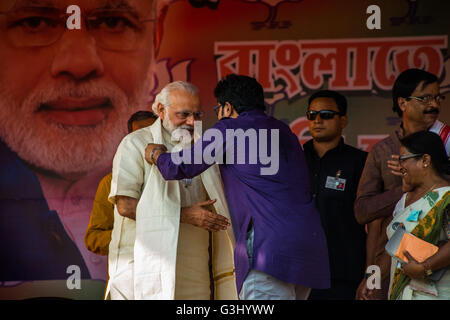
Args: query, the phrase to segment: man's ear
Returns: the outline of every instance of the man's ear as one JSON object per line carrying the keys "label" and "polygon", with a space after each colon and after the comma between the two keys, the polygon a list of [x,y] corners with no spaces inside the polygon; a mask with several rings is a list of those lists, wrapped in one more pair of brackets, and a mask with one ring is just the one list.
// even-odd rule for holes
{"label": "man's ear", "polygon": [[401,111],[404,112],[405,112],[406,108],[406,104],[407,100],[406,99],[402,97],[398,97],[397,100],[398,105]]}
{"label": "man's ear", "polygon": [[222,106],[223,112],[224,117],[230,117],[232,114],[234,109],[232,105],[228,102],[227,101],[223,107]]}
{"label": "man's ear", "polygon": [[157,106],[157,110],[158,116],[162,119],[160,120],[164,120],[165,113],[165,109],[166,109],[164,105],[160,103],[159,102]]}

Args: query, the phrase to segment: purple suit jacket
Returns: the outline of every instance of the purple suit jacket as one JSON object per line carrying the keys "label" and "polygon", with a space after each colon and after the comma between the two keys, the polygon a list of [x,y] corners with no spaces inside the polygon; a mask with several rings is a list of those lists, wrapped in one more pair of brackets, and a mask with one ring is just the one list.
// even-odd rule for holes
{"label": "purple suit jacket", "polygon": [[[330,279],[329,262],[325,236],[321,226],[319,214],[315,207],[310,193],[308,171],[303,151],[297,138],[286,124],[257,110],[241,113],[236,119],[226,118],[220,120],[197,141],[192,148],[181,151],[177,156],[183,157],[184,153],[190,153],[191,159],[195,159],[195,152],[204,151],[207,146],[210,151],[214,144],[221,144],[220,157],[224,157],[231,152],[227,139],[226,130],[233,129],[254,129],[258,132],[262,129],[268,129],[267,139],[259,135],[257,147],[261,141],[266,143],[270,154],[271,147],[270,130],[279,129],[279,154],[276,155],[279,162],[278,171],[272,175],[261,175],[260,169],[270,165],[261,163],[259,157],[256,164],[249,164],[249,148],[255,147],[255,143],[246,143],[245,150],[246,164],[223,164],[219,164],[236,238],[235,260],[237,289],[239,293],[250,268],[261,271],[286,282],[313,288],[330,288]],[[194,164],[183,163],[175,164],[169,152],[158,157],[157,165],[163,177],[167,180],[176,180],[193,177],[203,172],[211,165],[205,162]],[[253,266],[249,264],[246,248],[246,232],[252,220],[254,228]],[[218,140],[206,141],[205,135],[214,128],[222,133],[223,141]],[[238,144],[235,138],[234,149],[236,161]]]}

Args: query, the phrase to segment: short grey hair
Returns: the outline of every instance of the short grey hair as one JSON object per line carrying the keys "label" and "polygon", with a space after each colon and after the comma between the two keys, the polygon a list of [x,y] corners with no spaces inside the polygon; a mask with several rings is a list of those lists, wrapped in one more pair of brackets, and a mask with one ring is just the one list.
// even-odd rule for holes
{"label": "short grey hair", "polygon": [[182,81],[176,81],[170,83],[166,85],[156,97],[154,103],[153,101],[152,109],[155,114],[159,114],[157,109],[159,102],[166,107],[170,107],[170,92],[178,90],[188,92],[189,94],[197,96],[199,95],[199,91],[196,86],[190,83]]}

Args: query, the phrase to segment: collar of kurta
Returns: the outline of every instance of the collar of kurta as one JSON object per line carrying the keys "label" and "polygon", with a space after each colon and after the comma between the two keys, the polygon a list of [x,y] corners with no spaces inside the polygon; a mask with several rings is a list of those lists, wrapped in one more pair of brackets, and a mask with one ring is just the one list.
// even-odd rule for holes
{"label": "collar of kurta", "polygon": [[252,116],[257,115],[265,115],[265,112],[263,110],[259,109],[252,109],[252,110],[241,112],[238,117]]}

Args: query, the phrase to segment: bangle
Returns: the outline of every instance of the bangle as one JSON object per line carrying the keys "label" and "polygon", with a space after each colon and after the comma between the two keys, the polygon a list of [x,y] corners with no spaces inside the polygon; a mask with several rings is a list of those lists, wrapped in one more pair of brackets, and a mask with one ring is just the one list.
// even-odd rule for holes
{"label": "bangle", "polygon": [[433,272],[429,266],[426,262],[423,262],[422,264],[424,268],[424,276],[427,277],[431,276],[433,273]]}
{"label": "bangle", "polygon": [[151,161],[152,159],[153,164],[157,165],[156,164],[156,161],[154,159],[154,155],[155,151],[159,150],[160,151],[162,152],[164,150],[160,147],[156,147],[151,151],[150,156]]}

